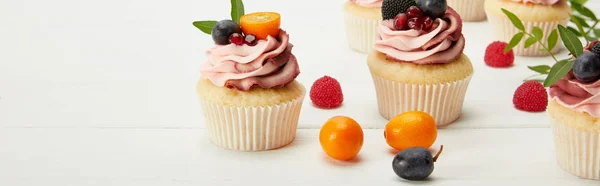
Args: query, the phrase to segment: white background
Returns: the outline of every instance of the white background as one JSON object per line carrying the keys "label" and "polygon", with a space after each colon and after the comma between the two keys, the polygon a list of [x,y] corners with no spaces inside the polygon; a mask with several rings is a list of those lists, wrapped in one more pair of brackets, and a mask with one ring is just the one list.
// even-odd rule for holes
{"label": "white background", "polygon": [[[276,11],[282,14],[282,28],[289,32],[303,73],[297,79],[309,89],[315,79],[328,75],[338,79],[344,91],[345,101],[342,107],[334,110],[321,110],[313,107],[307,97],[301,114],[299,130],[295,142],[285,148],[269,152],[245,153],[224,150],[209,143],[204,128],[202,116],[195,94],[195,84],[199,76],[199,65],[207,59],[203,51],[212,46],[212,38],[192,26],[192,21],[210,19],[217,20],[229,18],[229,1],[187,0],[165,1],[129,0],[80,1],[74,0],[0,0],[0,185],[284,185],[376,185],[409,184],[395,177],[390,165],[393,155],[380,134],[386,122],[378,113],[372,81],[366,65],[366,56],[352,51],[347,46],[343,22],[342,0],[305,0],[301,1],[245,0],[246,12]],[[437,164],[431,181],[416,183],[431,185],[598,185],[598,182],[581,180],[564,172],[556,165],[548,115],[544,113],[527,113],[514,109],[512,103],[513,92],[531,72],[525,66],[554,63],[550,58],[517,58],[515,66],[508,69],[495,69],[485,66],[483,59],[485,47],[494,40],[487,22],[465,23],[464,32],[467,42],[465,52],[475,65],[475,74],[468,91],[462,117],[450,127],[441,130],[437,143],[446,145],[446,151]],[[324,156],[317,141],[318,129],[324,121],[335,115],[350,115],[365,127],[365,145],[358,159],[352,162],[335,162]],[[593,1],[588,4],[593,9],[600,9],[600,2]],[[564,50],[559,56],[567,56]]]}

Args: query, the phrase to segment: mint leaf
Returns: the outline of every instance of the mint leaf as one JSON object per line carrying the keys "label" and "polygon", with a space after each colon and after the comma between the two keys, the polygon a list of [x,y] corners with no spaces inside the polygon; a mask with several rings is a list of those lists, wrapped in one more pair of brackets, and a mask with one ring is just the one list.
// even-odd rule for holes
{"label": "mint leaf", "polygon": [[561,38],[565,46],[571,53],[575,58],[579,56],[579,55],[583,53],[583,47],[581,42],[577,36],[570,30],[561,25],[558,25],[558,30]]}
{"label": "mint leaf", "polygon": [[536,37],[534,38],[538,40],[536,41],[542,41],[543,39],[543,30],[540,28],[536,26],[534,27],[533,27],[532,31],[532,35],[533,35]]}
{"label": "mint leaf", "polygon": [[573,32],[577,37],[581,37],[582,36],[578,29],[574,28],[570,26],[566,27]]}
{"label": "mint leaf", "polygon": [[547,43],[549,50],[552,51],[556,45],[558,40],[558,34],[556,29],[553,29],[549,36],[548,35]]}
{"label": "mint leaf", "polygon": [[522,31],[526,30],[525,29],[523,24],[521,20],[513,13],[503,8],[502,9],[502,10],[504,13],[509,19],[516,28]]}
{"label": "mint leaf", "polygon": [[245,13],[244,6],[242,0],[231,0],[231,20],[239,24],[240,23],[240,19]]}
{"label": "mint leaf", "polygon": [[525,42],[524,48],[528,48],[534,44],[538,41],[537,38],[533,37],[529,37]]}
{"label": "mint leaf", "polygon": [[579,16],[575,15],[571,16],[571,21],[576,24],[577,27],[582,27],[589,28],[590,26],[585,20],[585,19]]}
{"label": "mint leaf", "polygon": [[587,17],[593,20],[594,21],[598,21],[598,20],[595,14],[590,9],[586,7],[581,4],[574,2],[576,3],[572,3],[572,8],[574,9],[582,15]]}
{"label": "mint leaf", "polygon": [[549,87],[555,83],[563,77],[571,70],[572,70],[573,64],[569,59],[565,59],[558,62],[552,67],[546,79],[543,83],[545,87]]}
{"label": "mint leaf", "polygon": [[212,21],[197,21],[193,22],[193,25],[199,29],[203,32],[210,35],[212,31],[212,29],[217,22],[218,21],[214,21],[210,20]]}
{"label": "mint leaf", "polygon": [[573,3],[581,4],[581,5],[585,4],[588,0],[569,0]]}
{"label": "mint leaf", "polygon": [[524,32],[520,32],[513,36],[513,37],[506,47],[504,51],[505,53],[510,51],[512,49],[519,44],[524,36],[525,33]]}
{"label": "mint leaf", "polygon": [[551,69],[551,67],[547,65],[541,65],[537,66],[528,66],[529,69],[533,71],[537,72],[541,74],[548,74]]}

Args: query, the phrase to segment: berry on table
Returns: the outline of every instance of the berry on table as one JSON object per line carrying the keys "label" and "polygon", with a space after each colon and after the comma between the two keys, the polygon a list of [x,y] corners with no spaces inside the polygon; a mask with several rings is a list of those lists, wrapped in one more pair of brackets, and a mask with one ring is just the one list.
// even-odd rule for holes
{"label": "berry on table", "polygon": [[241,34],[237,33],[234,33],[230,36],[229,41],[230,42],[237,45],[243,45],[244,43],[244,38]]}
{"label": "berry on table", "polygon": [[417,3],[417,7],[422,11],[424,15],[432,17],[434,19],[438,18],[442,18],[444,16],[447,9],[447,1],[445,0],[419,0]]}
{"label": "berry on table", "polygon": [[399,13],[395,18],[394,25],[394,29],[397,30],[407,30],[408,28],[408,18],[406,14],[402,13]]}
{"label": "berry on table", "polygon": [[360,151],[363,145],[364,135],[361,127],[356,121],[351,118],[343,116],[337,116],[328,120],[322,127],[319,134],[319,140],[322,148],[328,156],[334,159],[343,161],[350,160],[356,156]]}
{"label": "berry on table", "polygon": [[258,12],[244,15],[240,18],[240,22],[242,29],[243,33],[247,35],[253,35],[259,40],[264,40],[269,36],[277,38],[279,34],[280,30],[280,20],[281,18],[279,13],[273,12]]}
{"label": "berry on table", "polygon": [[600,77],[600,54],[593,52],[585,52],[581,55],[575,59],[573,66],[573,72],[576,78],[580,81],[586,83],[597,81]]}
{"label": "berry on table", "polygon": [[244,43],[245,43],[250,46],[255,46],[257,44],[257,40],[255,36],[250,34],[246,35],[245,35],[244,39]]}
{"label": "berry on table", "polygon": [[216,44],[221,45],[225,45],[229,44],[229,41],[230,37],[233,33],[237,33],[241,34],[242,32],[240,26],[236,23],[231,20],[222,20],[218,22],[217,22],[212,29],[212,33],[211,34],[213,39]]}
{"label": "berry on table", "polygon": [[514,53],[512,49],[508,52],[504,52],[504,50],[508,44],[505,42],[496,41],[492,43],[486,48],[485,56],[484,57],[484,61],[488,66],[493,67],[509,67],[513,65],[514,61]]}
{"label": "berry on table", "polygon": [[545,111],[547,107],[548,103],[548,95],[546,90],[544,86],[540,82],[534,81],[527,81],[517,88],[513,96],[513,103],[516,108],[520,110],[532,112],[538,112]]}
{"label": "berry on table", "polygon": [[419,18],[423,17],[423,13],[419,8],[415,6],[412,6],[408,8],[406,14],[410,20],[410,18]]}
{"label": "berry on table", "polygon": [[334,108],[340,106],[344,100],[342,90],[339,82],[335,79],[329,76],[324,76],[324,77],[317,79],[313,84],[310,91],[310,98],[314,105],[318,107],[325,108]]}
{"label": "berry on table", "polygon": [[400,177],[404,179],[416,181],[419,180],[425,180],[431,175],[434,170],[434,164],[443,150],[443,146],[441,146],[440,150],[434,158],[431,153],[428,149],[420,147],[410,148],[404,150],[398,153],[394,158],[392,162],[392,167],[394,172]]}
{"label": "berry on table", "polygon": [[406,13],[407,9],[412,6],[416,6],[416,4],[414,0],[383,0],[382,5],[382,12],[383,20],[386,20],[395,18],[398,14],[402,13]]}

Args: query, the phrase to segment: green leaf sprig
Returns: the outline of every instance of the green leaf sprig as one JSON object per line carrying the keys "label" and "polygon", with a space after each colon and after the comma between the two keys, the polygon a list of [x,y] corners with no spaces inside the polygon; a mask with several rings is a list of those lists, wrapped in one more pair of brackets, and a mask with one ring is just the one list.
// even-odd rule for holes
{"label": "green leaf sprig", "polygon": [[[243,4],[242,0],[231,0],[231,20],[239,24],[240,23],[240,19],[245,13],[244,5]],[[205,20],[203,21],[195,21],[194,20],[193,25],[203,32],[210,35],[212,33],[212,29],[217,22],[216,20]]]}
{"label": "green leaf sprig", "polygon": [[526,31],[521,20],[513,13],[503,8],[502,10],[512,23],[520,32],[515,34],[505,49],[505,52],[508,52],[519,44],[526,35],[527,37],[524,47],[528,48],[537,43],[543,48],[542,50],[548,53],[556,62],[552,67],[547,65],[532,66],[528,66],[529,69],[541,75],[547,75],[547,76],[543,83],[545,87],[551,86],[563,77],[570,71],[572,70],[574,59],[571,57],[567,59],[559,60],[556,57],[552,52],[552,49],[556,47],[557,42],[559,38],[563,41],[564,46],[570,51],[571,55],[575,58],[583,53],[583,45],[575,33],[570,29],[561,25],[560,25],[549,34],[547,39],[544,42],[544,34],[542,29],[538,27],[533,27],[530,32]]}
{"label": "green leaf sprig", "polygon": [[567,28],[577,36],[582,37],[586,40],[587,44],[591,42],[600,38],[600,29],[596,29],[596,27],[600,22],[600,21],[593,11],[584,5],[589,1],[587,0],[569,0],[573,14],[570,19],[570,22],[576,26],[568,26]]}

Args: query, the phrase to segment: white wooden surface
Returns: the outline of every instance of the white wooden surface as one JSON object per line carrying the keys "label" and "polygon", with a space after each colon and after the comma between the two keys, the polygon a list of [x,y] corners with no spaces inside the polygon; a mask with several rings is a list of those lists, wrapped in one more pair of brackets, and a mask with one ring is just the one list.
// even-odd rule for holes
{"label": "white wooden surface", "polygon": [[[247,12],[262,11],[279,11],[283,17],[282,25],[291,35],[302,70],[299,80],[309,88],[314,80],[325,74],[339,79],[344,89],[345,101],[343,107],[333,110],[320,110],[313,107],[307,98],[302,112],[297,140],[288,147],[270,152],[244,153],[224,150],[210,144],[206,138],[201,112],[194,93],[195,82],[199,76],[199,66],[206,58],[204,51],[212,45],[212,40],[191,25],[194,20],[228,18],[229,1],[188,0],[170,1],[116,0],[92,1],[60,0],[0,0],[0,126],[0,185],[145,185],[374,185],[411,184],[395,177],[391,168],[392,154],[382,138],[380,129],[371,129],[385,125],[386,121],[378,115],[372,82],[365,63],[365,55],[355,53],[346,46],[341,7],[343,0],[330,1],[312,0],[299,1],[245,0]],[[446,146],[446,151],[438,163],[431,181],[417,184],[434,185],[598,185],[598,182],[577,179],[561,170],[555,162],[551,132],[548,128],[548,116],[544,113],[533,114],[517,111],[511,106],[512,94],[523,78],[531,75],[526,65],[552,64],[549,58],[518,58],[515,67],[508,69],[490,69],[482,61],[485,48],[492,41],[490,28],[486,22],[465,24],[464,31],[468,41],[465,52],[475,64],[476,72],[468,92],[462,118],[449,128],[441,130],[438,142]],[[348,115],[360,122],[366,130],[365,144],[358,161],[347,163],[331,161],[321,152],[317,137],[318,129],[323,122],[334,115]],[[593,9],[600,9],[600,2],[593,1],[588,4]]]}

